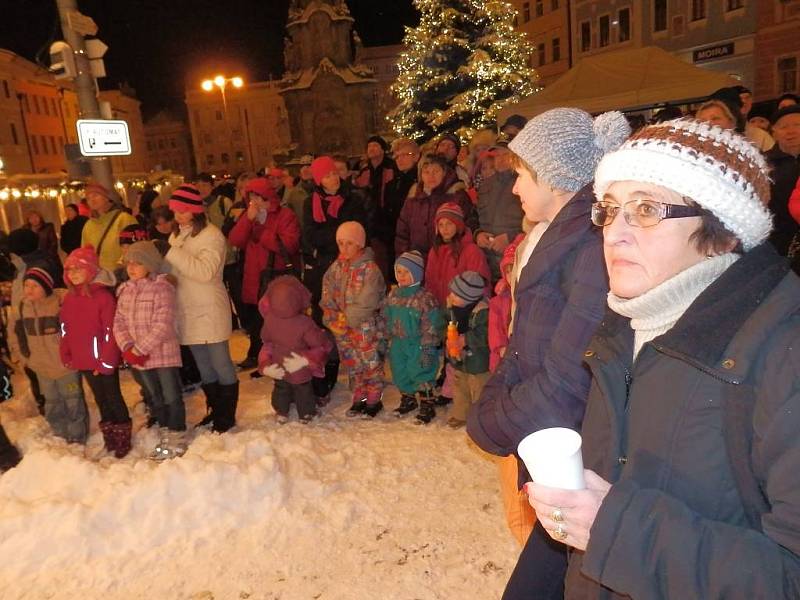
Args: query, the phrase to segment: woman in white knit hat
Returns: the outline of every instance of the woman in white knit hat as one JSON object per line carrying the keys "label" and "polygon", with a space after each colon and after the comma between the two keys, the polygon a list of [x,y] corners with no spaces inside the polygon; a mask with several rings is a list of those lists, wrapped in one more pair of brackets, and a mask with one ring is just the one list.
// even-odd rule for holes
{"label": "woman in white knit hat", "polygon": [[605,258],[609,273],[608,312],[584,356],[593,378],[582,432],[586,490],[566,491],[527,483],[529,498],[550,537],[572,547],[564,597],[587,599],[634,598],[797,598],[800,594],[800,310],[800,281],[766,241],[772,221],[766,207],[769,191],[768,169],[759,151],[737,133],[688,119],[648,126],[600,162],[596,175],[592,221],[603,229]]}

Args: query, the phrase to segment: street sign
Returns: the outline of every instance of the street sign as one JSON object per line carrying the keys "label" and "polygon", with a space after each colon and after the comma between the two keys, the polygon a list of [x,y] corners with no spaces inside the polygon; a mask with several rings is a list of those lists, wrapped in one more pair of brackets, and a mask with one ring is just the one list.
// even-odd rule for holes
{"label": "street sign", "polygon": [[131,155],[131,146],[127,122],[120,120],[88,120],[82,119],[77,121],[77,126],[81,155],[86,156],[98,156]]}
{"label": "street sign", "polygon": [[85,36],[95,36],[98,30],[98,27],[91,17],[84,15],[76,10],[69,10],[67,13],[67,21],[70,29]]}

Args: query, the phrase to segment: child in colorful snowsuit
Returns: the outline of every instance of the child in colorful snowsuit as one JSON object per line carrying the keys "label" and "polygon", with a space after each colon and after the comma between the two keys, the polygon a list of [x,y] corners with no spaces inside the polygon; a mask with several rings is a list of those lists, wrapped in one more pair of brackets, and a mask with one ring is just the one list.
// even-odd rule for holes
{"label": "child in colorful snowsuit", "polygon": [[163,260],[154,242],[140,241],[128,246],[124,259],[129,279],[119,287],[117,306],[113,327],[114,336],[126,362],[130,364],[150,399],[152,415],[157,425],[163,429],[161,440],[151,455],[152,459],[160,460],[181,456],[187,450],[184,435],[186,429],[184,404],[179,373],[181,358],[175,323],[176,290],[167,275],[159,274]]}
{"label": "child in colorful snowsuit", "polygon": [[400,417],[418,408],[417,393],[421,404],[434,404],[433,391],[441,357],[440,348],[444,330],[444,315],[441,306],[431,292],[421,286],[425,266],[423,256],[417,251],[403,253],[395,262],[394,269],[398,285],[387,296],[382,309],[382,313],[389,342],[388,354],[394,383],[401,393],[400,405],[393,412]]}
{"label": "child in colorful snowsuit", "polygon": [[341,224],[337,230],[336,238],[340,253],[337,259],[326,272],[323,278],[323,291],[320,306],[323,312],[323,323],[334,334],[342,362],[349,371],[353,385],[353,402],[347,416],[365,415],[373,418],[382,410],[383,372],[383,360],[379,352],[379,347],[384,338],[380,325],[379,309],[385,294],[385,282],[370,248],[365,248],[366,233],[361,223],[350,221]]}
{"label": "child in colorful snowsuit", "polygon": [[123,458],[131,449],[131,420],[120,390],[118,367],[120,363],[120,353],[112,332],[116,303],[112,291],[115,282],[112,274],[99,266],[98,256],[91,247],[83,247],[72,252],[67,258],[64,265],[64,278],[69,290],[64,299],[60,315],[62,337],[60,347],[61,362],[69,369],[79,370],[89,384],[100,412],[100,425],[106,448],[118,458]]}
{"label": "child in colorful snowsuit", "polygon": [[513,302],[510,279],[513,268],[518,241],[516,240],[507,246],[500,261],[499,265],[501,276],[495,287],[495,296],[489,300],[488,336],[490,352],[490,372],[493,372],[504,355],[509,341],[509,330],[511,321],[512,303]]}
{"label": "child in colorful snowsuit", "polygon": [[85,443],[88,436],[88,414],[79,372],[62,365],[59,352],[60,339],[59,314],[67,289],[54,289],[55,281],[53,273],[44,267],[31,267],[24,273],[23,298],[9,328],[15,333],[10,339],[24,365],[35,372],[42,392],[45,398],[44,415],[54,434],[71,443]]}
{"label": "child in colorful snowsuit", "polygon": [[446,349],[447,360],[454,366],[453,397],[453,404],[448,421],[448,425],[455,428],[464,426],[471,406],[477,403],[484,386],[489,377],[488,310],[488,303],[484,297],[485,280],[478,272],[466,271],[453,279],[450,283],[448,301],[451,327],[456,327],[457,335],[453,340],[448,334]]}
{"label": "child in colorful snowsuit", "polygon": [[264,320],[261,332],[263,345],[259,354],[259,368],[263,374],[275,379],[271,401],[278,423],[287,423],[291,403],[295,404],[299,419],[304,423],[310,422],[316,414],[316,397],[311,381],[314,376],[321,377],[329,354],[333,346],[330,335],[316,324],[306,312],[311,302],[311,293],[295,276],[283,275],[271,281],[259,302],[259,309]]}

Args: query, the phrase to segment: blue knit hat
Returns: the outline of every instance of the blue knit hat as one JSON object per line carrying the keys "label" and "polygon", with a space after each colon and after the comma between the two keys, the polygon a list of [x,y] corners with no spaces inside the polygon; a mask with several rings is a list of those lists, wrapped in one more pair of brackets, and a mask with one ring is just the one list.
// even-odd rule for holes
{"label": "blue knit hat", "polygon": [[449,290],[458,297],[463,300],[468,304],[476,302],[484,296],[485,292],[486,281],[479,273],[472,271],[465,271],[453,278],[449,285]]}
{"label": "blue knit hat", "polygon": [[570,192],[576,192],[593,180],[595,170],[601,158],[608,152],[618,149],[630,134],[630,127],[621,112],[604,113],[595,118],[585,111],[575,108],[557,108],[545,112],[531,119],[509,144],[509,148],[534,170],[538,179],[558,189]]}
{"label": "blue knit hat", "polygon": [[395,261],[395,267],[402,266],[410,272],[414,283],[421,283],[424,275],[425,262],[421,253],[415,250],[401,254]]}

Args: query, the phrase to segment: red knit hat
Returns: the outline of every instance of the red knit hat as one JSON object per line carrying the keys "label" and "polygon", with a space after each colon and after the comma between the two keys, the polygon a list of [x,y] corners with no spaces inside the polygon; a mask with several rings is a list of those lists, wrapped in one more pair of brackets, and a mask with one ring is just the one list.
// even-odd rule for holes
{"label": "red knit hat", "polygon": [[198,214],[204,212],[204,207],[201,194],[198,188],[191,184],[183,184],[176,189],[172,194],[169,200],[169,207],[171,211],[188,212]]}
{"label": "red knit hat", "polygon": [[272,203],[278,203],[280,200],[274,187],[266,177],[260,177],[248,181],[244,188],[243,192],[245,197],[250,193],[255,193],[263,199]]}
{"label": "red knit hat", "polygon": [[314,180],[317,185],[321,185],[322,179],[332,172],[338,173],[338,170],[332,157],[328,156],[321,156],[313,161],[310,167]]}
{"label": "red knit hat", "polygon": [[465,228],[465,224],[463,211],[457,203],[452,202],[448,202],[441,205],[436,211],[435,220],[437,227],[440,220],[443,219],[448,219],[456,225],[459,232],[463,232]]}
{"label": "red knit hat", "polygon": [[87,281],[90,281],[94,279],[100,269],[98,256],[92,246],[85,246],[75,250],[69,254],[64,263],[64,279],[66,283],[72,285],[69,275],[69,269],[76,267],[85,269],[88,273]]}

